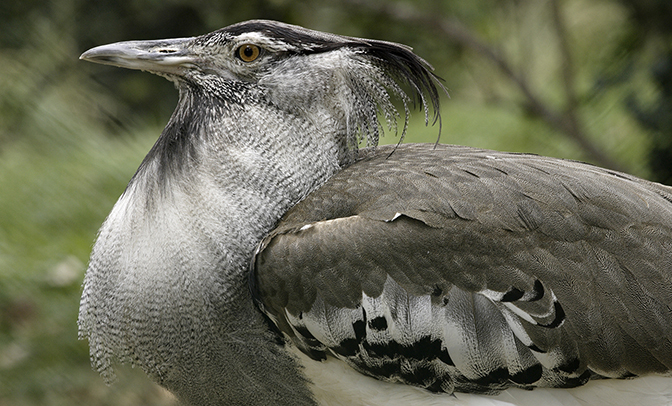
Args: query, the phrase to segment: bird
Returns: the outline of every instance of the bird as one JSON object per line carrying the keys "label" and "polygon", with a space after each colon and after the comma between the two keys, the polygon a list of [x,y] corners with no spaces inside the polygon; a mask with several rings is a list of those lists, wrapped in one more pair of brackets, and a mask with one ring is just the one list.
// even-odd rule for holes
{"label": "bird", "polygon": [[[79,59],[161,75],[174,83],[179,93],[177,107],[98,232],[83,283],[78,320],[79,338],[88,340],[92,365],[108,384],[115,381],[117,364],[132,364],[187,405],[451,405],[672,404],[672,188],[623,173],[576,161],[437,143],[403,143],[411,110],[418,106],[427,124],[440,123],[439,100],[445,88],[430,64],[404,44],[325,33],[275,21],[252,19],[197,37],[112,43],[87,50]],[[397,145],[377,145],[386,130],[400,136]]]}

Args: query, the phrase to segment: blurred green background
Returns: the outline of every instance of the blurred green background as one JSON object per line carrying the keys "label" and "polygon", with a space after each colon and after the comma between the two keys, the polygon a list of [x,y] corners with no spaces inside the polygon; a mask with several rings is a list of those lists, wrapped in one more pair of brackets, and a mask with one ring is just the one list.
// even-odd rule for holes
{"label": "blurred green background", "polygon": [[[376,0],[320,1],[258,0],[240,1],[134,0],[4,0],[0,6],[0,405],[173,405],[172,397],[131,368],[122,367],[118,383],[108,388],[89,366],[87,343],[77,340],[76,320],[81,285],[88,256],[96,231],[173,111],[177,95],[171,83],[153,75],[80,62],[77,57],[89,47],[122,40],[196,36],[248,18],[276,19],[320,30],[405,43],[436,67],[452,98],[443,97],[441,142],[578,159],[668,183],[672,182],[672,4],[669,0],[433,0],[381,2]],[[406,141],[436,141],[438,127],[425,128],[421,114],[415,114]],[[388,135],[384,142],[397,142]]]}

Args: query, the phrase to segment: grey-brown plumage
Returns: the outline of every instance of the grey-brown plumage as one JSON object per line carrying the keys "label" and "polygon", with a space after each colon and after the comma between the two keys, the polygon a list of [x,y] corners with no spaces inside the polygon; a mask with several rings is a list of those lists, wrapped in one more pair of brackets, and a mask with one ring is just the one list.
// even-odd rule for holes
{"label": "grey-brown plumage", "polygon": [[[531,387],[541,386],[570,387],[584,384],[588,379],[666,373],[672,366],[672,331],[670,327],[670,293],[672,193],[666,187],[577,162],[451,146],[403,145],[390,157],[385,147],[340,172],[288,212],[278,227],[265,239],[255,264],[257,292],[265,309],[294,340],[317,358],[326,353],[343,359],[361,371],[379,378],[406,381],[435,391],[494,392],[510,386]],[[333,318],[354,316],[337,313],[342,309],[358,309],[354,323],[361,322],[361,332],[347,326],[335,340],[312,340],[321,317],[334,326]],[[374,325],[377,317],[379,325],[413,324],[393,312],[404,305],[412,309],[410,317],[418,319],[414,331],[381,335]],[[398,292],[367,312],[366,297],[380,298],[390,278],[396,283]],[[464,325],[458,338],[433,326],[457,320]],[[432,371],[422,376],[405,375],[401,365],[409,361],[417,368]],[[469,364],[447,348],[458,348],[480,366]],[[425,298],[421,304],[408,305],[408,297]],[[397,352],[388,352],[393,340]]]}
{"label": "grey-brown plumage", "polygon": [[[313,363],[335,357],[360,372],[380,380],[421,387],[436,393],[468,392],[493,394],[508,388],[575,387],[594,378],[668,374],[672,366],[672,189],[577,162],[451,146],[407,145],[374,148],[380,133],[378,111],[393,129],[398,115],[391,98],[397,97],[405,107],[412,98],[419,99],[429,119],[428,105],[438,108],[437,84],[428,64],[403,45],[321,33],[276,22],[251,20],[196,38],[118,43],[87,50],[82,59],[157,73],[175,82],[180,94],[177,110],[100,230],[85,279],[79,318],[80,334],[89,340],[93,365],[110,381],[115,360],[135,364],[185,402],[196,405],[309,405],[339,401],[339,394],[316,392]],[[294,346],[317,361],[304,361],[291,351]],[[371,148],[356,149],[363,138]],[[359,399],[361,404],[377,404],[371,399]]]}

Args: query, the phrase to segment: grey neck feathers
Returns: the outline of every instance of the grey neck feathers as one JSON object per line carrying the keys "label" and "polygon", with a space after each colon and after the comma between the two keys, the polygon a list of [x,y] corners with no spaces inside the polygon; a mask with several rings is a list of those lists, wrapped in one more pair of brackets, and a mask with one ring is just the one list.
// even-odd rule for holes
{"label": "grey neck feathers", "polygon": [[[303,119],[279,111],[262,98],[248,100],[245,107],[182,89],[178,110],[107,219],[99,233],[85,281],[79,318],[80,334],[89,338],[94,364],[108,381],[114,379],[112,364],[116,360],[141,366],[148,375],[192,404],[213,404],[216,398],[226,404],[310,404],[310,397],[293,360],[283,352],[254,305],[247,287],[247,265],[257,244],[287,209],[321,184],[350,160],[351,153],[336,138]],[[339,132],[338,122],[326,126]],[[251,397],[249,388],[257,386],[259,390]],[[237,393],[235,388],[247,388],[244,393]]]}

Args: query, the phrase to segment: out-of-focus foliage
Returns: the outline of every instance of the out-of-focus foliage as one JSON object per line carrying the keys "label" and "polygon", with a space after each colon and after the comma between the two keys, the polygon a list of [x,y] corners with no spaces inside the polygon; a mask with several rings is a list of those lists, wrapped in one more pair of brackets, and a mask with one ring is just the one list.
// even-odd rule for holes
{"label": "out-of-focus foliage", "polygon": [[[77,341],[77,308],[85,265],[96,231],[173,110],[177,96],[172,84],[156,76],[77,61],[80,53],[93,46],[116,41],[198,35],[247,18],[270,18],[337,33],[406,43],[436,67],[452,97],[443,99],[441,141],[504,150],[530,152],[585,160],[668,182],[672,180],[672,33],[672,7],[667,0],[453,0],[383,1],[373,0],[324,1],[252,0],[245,2],[214,0],[106,0],[93,2],[84,0],[5,0],[0,3],[0,249],[0,405],[156,405],[173,404],[172,398],[136,371],[125,368],[118,383],[108,388],[89,366],[87,342]],[[407,141],[436,141],[438,127],[424,127],[421,113],[414,116]],[[397,142],[392,133],[384,141]]]}
{"label": "out-of-focus foliage", "polygon": [[628,10],[632,23],[630,35],[634,43],[627,57],[629,63],[616,79],[628,81],[638,69],[643,67],[638,64],[641,55],[647,51],[651,52],[650,57],[645,59],[645,68],[658,92],[649,99],[643,98],[635,91],[626,98],[628,109],[637,119],[642,127],[649,131],[651,146],[647,156],[652,179],[672,186],[672,23],[672,3],[668,0],[621,0]]}

